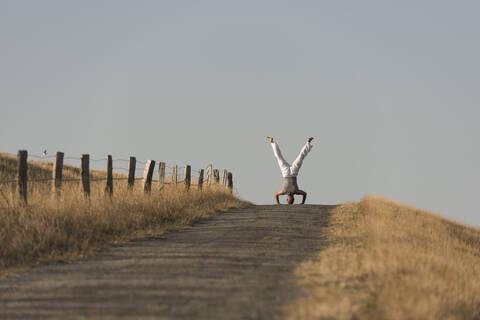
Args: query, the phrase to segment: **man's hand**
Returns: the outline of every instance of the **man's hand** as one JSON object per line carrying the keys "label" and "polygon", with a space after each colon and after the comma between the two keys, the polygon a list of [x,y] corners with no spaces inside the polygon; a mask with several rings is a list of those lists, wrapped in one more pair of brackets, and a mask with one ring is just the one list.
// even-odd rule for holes
{"label": "man's hand", "polygon": [[310,142],[315,138],[311,137],[306,140],[309,142]]}
{"label": "man's hand", "polygon": [[275,142],[273,141],[275,140],[271,137],[266,136],[268,137],[266,137],[267,141],[269,141],[271,143]]}

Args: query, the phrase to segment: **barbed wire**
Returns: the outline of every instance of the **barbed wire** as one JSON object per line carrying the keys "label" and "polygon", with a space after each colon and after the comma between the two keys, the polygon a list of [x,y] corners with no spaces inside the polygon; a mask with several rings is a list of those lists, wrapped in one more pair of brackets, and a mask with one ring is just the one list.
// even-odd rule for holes
{"label": "barbed wire", "polygon": [[[27,182],[48,182],[56,180],[53,178],[37,178],[35,179],[28,179]],[[80,178],[62,178],[61,181],[64,182],[79,182],[83,180]],[[15,180],[4,180],[0,181],[0,184],[17,183],[18,183],[18,179],[13,179]],[[102,181],[106,181],[109,179],[105,177],[106,178],[89,178],[90,183],[91,182]],[[128,180],[128,177],[112,177],[112,180]],[[136,177],[135,180],[142,180],[145,178],[141,177]]]}
{"label": "barbed wire", "polygon": [[[184,169],[183,171],[184,166],[176,165],[172,166],[165,164],[165,168],[171,169],[165,171],[165,176],[173,176],[173,171],[176,167],[176,174],[177,184],[184,183],[185,179]],[[30,157],[47,160],[48,159],[52,159],[56,157],[56,155],[45,155],[29,154],[28,156]],[[191,174],[190,179],[195,180],[199,178],[202,169],[191,169]],[[53,181],[53,178],[37,178],[33,179],[28,179],[27,182],[42,182]],[[0,184],[18,183],[18,179],[9,179],[7,180],[0,180]],[[62,181],[68,182],[75,181],[82,181],[82,178],[63,178]],[[129,168],[118,166],[111,169],[117,171],[123,171],[128,172]],[[82,160],[82,158],[73,156],[68,156],[63,158],[65,160]],[[106,178],[90,178],[90,181],[105,181],[108,179]],[[105,161],[108,158],[97,159],[93,158],[88,159],[93,162]],[[130,162],[130,159],[118,158],[120,159],[113,159],[113,161]],[[207,181],[212,180],[212,172],[210,172],[210,176],[206,175],[203,177]],[[127,180],[127,177],[116,177],[112,180]],[[137,160],[136,159],[136,163],[143,164],[147,164],[147,161]],[[140,171],[145,170],[144,168],[136,166],[135,171]],[[135,180],[140,180],[145,179],[142,177],[136,177]]]}
{"label": "barbed wire", "polygon": [[[43,178],[27,179],[27,182],[48,182],[56,180],[52,177],[53,178]],[[61,181],[64,182],[79,182],[83,180],[80,178],[62,178]],[[0,184],[18,183],[19,179],[11,179],[9,180],[0,180]],[[94,178],[90,177],[89,180],[90,182],[103,181],[107,181],[108,179],[107,177],[101,178]],[[177,180],[176,184],[180,184],[185,182],[185,178],[182,174],[181,176],[177,176]],[[112,180],[128,180],[128,177],[112,177]],[[190,177],[191,181],[199,178],[199,176],[191,175]],[[144,177],[135,177],[134,180],[144,180]],[[169,182],[164,182],[164,184],[175,184],[175,181],[171,181]],[[161,180],[156,179],[152,179],[152,182],[158,182]]]}
{"label": "barbed wire", "polygon": [[0,184],[17,183],[19,181],[16,179],[14,180],[4,180],[0,181]]}
{"label": "barbed wire", "polygon": [[81,178],[69,178],[65,179],[62,179],[62,182],[78,182],[82,181]]}
{"label": "barbed wire", "polygon": [[[53,159],[57,156],[53,155],[46,155],[28,154],[28,157],[32,157],[40,159]],[[83,158],[79,157],[71,156],[67,156],[62,159],[67,160],[80,160]],[[108,158],[107,157],[103,158],[91,158],[88,160],[96,162],[100,161],[104,161]],[[114,161],[118,161],[129,162],[130,160],[131,159],[116,158],[118,159],[113,158],[112,160]],[[145,164],[148,162],[137,159],[136,160],[137,163]],[[165,167],[168,168],[173,169],[173,166],[170,166],[166,164]],[[183,168],[183,165],[176,165],[178,169]]]}
{"label": "barbed wire", "polygon": [[[37,178],[33,179],[28,179],[25,181],[30,182],[46,182],[53,181],[56,179],[52,178]],[[64,182],[69,182],[82,181],[82,179],[80,178],[62,178],[61,181]],[[20,180],[16,179],[12,179],[8,180],[0,180],[0,184],[16,183]],[[108,179],[107,177],[101,178],[94,178],[90,177],[88,181],[107,181]],[[128,180],[128,177],[112,177],[112,180]],[[185,180],[183,176],[181,177],[177,177],[177,183],[183,183]],[[133,179],[138,180],[142,180],[145,178],[143,177],[136,177]],[[196,176],[191,176],[191,180],[192,180],[199,177]],[[160,180],[156,179],[152,179],[152,181],[154,181],[158,182]]]}
{"label": "barbed wire", "polygon": [[28,154],[29,157],[31,157],[43,159],[51,159],[56,157],[53,155],[40,155],[32,154]]}

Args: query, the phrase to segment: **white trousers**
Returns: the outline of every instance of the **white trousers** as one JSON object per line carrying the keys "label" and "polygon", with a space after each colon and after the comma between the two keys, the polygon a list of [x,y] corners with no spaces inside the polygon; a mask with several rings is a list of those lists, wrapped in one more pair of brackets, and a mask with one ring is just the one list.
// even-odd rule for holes
{"label": "white trousers", "polygon": [[308,142],[304,145],[302,149],[292,165],[286,162],[282,155],[279,147],[277,142],[271,143],[273,150],[274,154],[276,158],[282,173],[282,177],[296,177],[303,163],[304,158],[305,158],[312,148],[313,146]]}

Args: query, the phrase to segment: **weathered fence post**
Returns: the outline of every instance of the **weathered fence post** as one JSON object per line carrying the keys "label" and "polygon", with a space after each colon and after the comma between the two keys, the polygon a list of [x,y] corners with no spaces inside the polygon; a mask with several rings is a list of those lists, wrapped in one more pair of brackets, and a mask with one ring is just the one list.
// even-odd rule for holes
{"label": "weathered fence post", "polygon": [[207,166],[206,173],[206,183],[208,186],[211,182],[212,172],[212,164],[210,164]]}
{"label": "weathered fence post", "polygon": [[227,181],[227,186],[233,194],[233,176],[231,172],[228,172]]}
{"label": "weathered fence post", "polygon": [[219,175],[219,171],[218,169],[214,169],[213,172],[213,178],[215,183],[219,183],[219,179],[220,179]]}
{"label": "weathered fence post", "polygon": [[128,183],[127,181],[128,187],[129,189],[133,188],[135,180],[136,161],[136,157],[132,156],[131,155],[129,160],[128,177]]}
{"label": "weathered fence post", "polygon": [[21,202],[22,200],[24,204],[27,204],[27,162],[28,152],[25,150],[19,150],[17,155],[18,161],[18,185],[17,187],[19,196]]}
{"label": "weathered fence post", "polygon": [[228,170],[224,169],[223,169],[222,174],[222,185],[226,186],[227,184],[227,180]]}
{"label": "weathered fence post", "polygon": [[184,181],[186,190],[189,191],[191,182],[191,166],[189,165],[185,165],[184,174]]}
{"label": "weathered fence post", "polygon": [[160,162],[159,165],[159,189],[162,189],[164,185],[165,181],[165,169],[166,165],[165,162]]}
{"label": "weathered fence post", "polygon": [[82,154],[81,159],[81,175],[83,190],[84,194],[88,199],[90,196],[90,185],[89,164],[89,155],[87,154]]}
{"label": "weathered fence post", "polygon": [[107,194],[111,197],[113,193],[113,164],[112,157],[111,155],[107,155],[106,163],[107,169],[107,178],[105,190],[105,194]]}
{"label": "weathered fence post", "polygon": [[150,192],[151,190],[151,186],[153,174],[155,166],[155,161],[153,160],[148,160],[145,166],[143,177],[143,186],[144,192]]}
{"label": "weathered fence post", "polygon": [[177,165],[174,165],[172,168],[172,179],[171,177],[172,183],[174,183],[176,185],[178,181],[177,172]]}
{"label": "weathered fence post", "polygon": [[55,158],[55,162],[53,163],[52,176],[53,179],[52,184],[52,190],[54,194],[55,195],[59,195],[62,183],[62,173],[63,167],[64,153],[62,152],[56,152]]}
{"label": "weathered fence post", "polygon": [[202,190],[204,177],[204,169],[201,169],[199,173],[198,182],[198,190]]}

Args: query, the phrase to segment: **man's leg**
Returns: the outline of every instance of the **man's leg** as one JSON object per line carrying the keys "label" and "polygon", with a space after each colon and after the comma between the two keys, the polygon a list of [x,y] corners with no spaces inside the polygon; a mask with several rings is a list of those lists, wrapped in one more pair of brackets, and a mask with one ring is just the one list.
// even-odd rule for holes
{"label": "man's leg", "polygon": [[302,149],[299,154],[295,160],[292,164],[292,174],[297,174],[303,163],[303,161],[312,148],[313,147],[310,143],[311,139],[313,139],[314,138],[309,138],[309,139]]}
{"label": "man's leg", "polygon": [[277,160],[279,166],[282,172],[282,174],[284,170],[288,170],[288,169],[290,166],[284,159],[279,148],[278,144],[271,138],[267,137],[267,140],[269,140],[271,144],[274,154]]}

